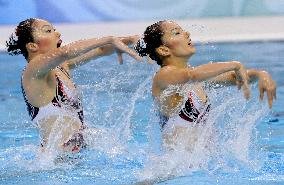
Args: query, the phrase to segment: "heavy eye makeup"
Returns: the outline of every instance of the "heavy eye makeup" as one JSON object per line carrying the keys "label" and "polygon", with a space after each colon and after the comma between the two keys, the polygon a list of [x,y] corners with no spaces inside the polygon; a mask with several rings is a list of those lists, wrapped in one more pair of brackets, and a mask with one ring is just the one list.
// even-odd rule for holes
{"label": "heavy eye makeup", "polygon": [[178,31],[173,31],[172,33],[173,35],[177,35],[181,33]]}
{"label": "heavy eye makeup", "polygon": [[46,33],[52,33],[50,32],[55,31],[57,30],[52,27],[48,25],[46,25],[42,27],[42,31]]}
{"label": "heavy eye makeup", "polygon": [[173,28],[175,29],[171,30],[171,34],[173,35],[177,35],[181,34],[182,30],[179,28]]}

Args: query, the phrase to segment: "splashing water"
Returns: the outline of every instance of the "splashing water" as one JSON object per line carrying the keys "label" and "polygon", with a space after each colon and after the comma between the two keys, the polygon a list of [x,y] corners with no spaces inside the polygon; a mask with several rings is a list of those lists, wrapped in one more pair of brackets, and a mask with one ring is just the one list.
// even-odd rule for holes
{"label": "splashing water", "polygon": [[[173,151],[167,151],[161,145],[161,133],[151,94],[151,82],[152,76],[157,69],[149,65],[127,63],[122,66],[111,65],[107,68],[102,68],[104,64],[99,63],[91,65],[91,75],[88,67],[83,68],[74,75],[77,81],[86,78],[89,82],[79,82],[84,99],[85,116],[89,127],[85,132],[85,137],[89,147],[81,153],[73,156],[66,156],[64,160],[57,158],[57,151],[51,150],[42,154],[37,145],[28,145],[8,148],[0,150],[0,166],[2,166],[1,179],[8,179],[14,176],[24,176],[31,174],[47,173],[52,182],[95,182],[95,184],[122,184],[134,182],[138,180],[155,179],[164,179],[191,174],[198,171],[205,171],[212,174],[217,173],[235,173],[247,168],[249,172],[260,170],[261,165],[259,148],[256,144],[257,135],[256,124],[269,113],[267,104],[259,103],[256,95],[252,95],[252,99],[247,102],[243,97],[242,92],[233,87],[226,87],[208,90],[208,94],[212,107],[207,123],[201,127],[197,127],[195,131],[198,138],[193,147],[188,151],[182,137],[179,141],[180,145],[176,146]],[[54,145],[58,138],[54,137]],[[39,175],[38,178],[46,179]],[[257,91],[254,86],[254,94]]]}
{"label": "splashing water", "polygon": [[[208,94],[212,104],[213,109],[210,111],[210,115],[205,125],[197,126],[185,134],[183,138],[179,138],[177,143],[171,151],[165,151],[159,155],[151,155],[146,163],[145,168],[137,173],[141,180],[147,179],[148,180],[155,179],[164,180],[176,176],[182,176],[196,171],[203,170],[211,172],[219,171],[236,172],[244,168],[249,168],[253,171],[260,169],[259,159],[259,155],[256,148],[254,138],[256,123],[270,112],[267,105],[258,103],[257,98],[253,98],[248,103],[244,98],[241,92],[230,87],[219,89],[212,89]],[[198,137],[194,143],[192,148],[188,149],[188,138],[193,134]]]}

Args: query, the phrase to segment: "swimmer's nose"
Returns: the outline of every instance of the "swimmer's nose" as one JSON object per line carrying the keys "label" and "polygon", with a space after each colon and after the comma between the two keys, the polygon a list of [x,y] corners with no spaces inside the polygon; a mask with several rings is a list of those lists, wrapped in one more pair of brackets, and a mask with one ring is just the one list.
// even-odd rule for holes
{"label": "swimmer's nose", "polygon": [[60,33],[57,31],[55,32],[59,39],[61,37],[61,33]]}
{"label": "swimmer's nose", "polygon": [[188,31],[185,32],[187,37],[188,39],[190,37],[190,33]]}

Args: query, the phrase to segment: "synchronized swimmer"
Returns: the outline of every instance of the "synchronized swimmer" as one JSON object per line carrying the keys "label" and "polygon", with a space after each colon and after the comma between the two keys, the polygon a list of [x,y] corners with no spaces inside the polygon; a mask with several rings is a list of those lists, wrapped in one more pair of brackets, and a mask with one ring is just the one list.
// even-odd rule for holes
{"label": "synchronized swimmer", "polygon": [[[209,84],[237,85],[242,88],[246,99],[249,99],[250,93],[248,83],[253,81],[258,80],[260,95],[260,99],[263,99],[264,90],[267,92],[269,107],[271,107],[274,98],[276,98],[276,85],[269,74],[265,71],[260,71],[252,69],[247,70],[239,61],[216,62],[194,67],[188,63],[189,59],[195,52],[195,48],[191,39],[190,33],[184,30],[176,23],[172,21],[160,21],[147,27],[142,38],[137,44],[135,50],[142,56],[147,56],[154,60],[161,68],[154,74],[152,85],[152,92],[160,117],[160,122],[163,138],[163,147],[170,149],[177,144],[179,139],[183,141],[189,141],[185,144],[189,146],[194,144],[194,141],[198,140],[198,135],[195,134],[195,126],[205,124],[211,108],[210,102],[201,83],[195,82],[205,82]],[[191,85],[184,97],[177,89],[171,88],[174,86],[183,86],[186,85]],[[170,87],[171,89],[171,94],[165,94]]]}
{"label": "synchronized swimmer", "polygon": [[[50,138],[57,136],[57,148],[69,152],[78,152],[85,144],[82,132],[85,128],[82,104],[81,98],[71,77],[71,70],[101,56],[109,55],[117,51],[119,62],[122,62],[121,53],[125,52],[137,60],[141,60],[141,56],[148,56],[161,67],[153,77],[152,94],[160,116],[160,122],[163,138],[163,146],[168,147],[176,144],[177,138],[186,138],[191,134],[187,132],[188,128],[193,136],[195,125],[205,124],[211,109],[210,100],[206,94],[203,86],[199,83],[204,81],[208,84],[236,85],[242,88],[245,98],[248,99],[250,95],[249,82],[258,80],[260,99],[262,99],[266,90],[270,108],[276,96],[276,85],[268,72],[251,69],[247,69],[238,61],[217,62],[193,67],[187,62],[196,51],[190,37],[190,33],[184,30],[176,23],[172,21],[160,21],[147,27],[142,38],[137,43],[137,36],[121,37],[108,37],[80,40],[61,47],[60,33],[55,30],[52,24],[44,20],[31,18],[19,23],[14,33],[7,42],[8,52],[12,54],[22,54],[28,62],[22,74],[22,90],[30,117],[39,129],[42,140],[41,144],[43,149],[48,145]],[[191,87],[183,97],[177,90],[165,97],[166,90],[173,86],[182,86],[191,83]],[[136,43],[135,52],[126,45]],[[192,144],[194,140],[190,139],[188,145]]]}
{"label": "synchronized swimmer", "polygon": [[78,94],[76,87],[71,77],[70,71],[75,68],[84,64],[93,59],[103,56],[110,55],[117,50],[119,62],[123,62],[121,54],[124,52],[138,60],[142,60],[134,51],[128,48],[127,44],[132,44],[137,40],[137,36],[121,37],[120,38],[111,36],[77,41],[61,47],[62,40],[60,38],[61,34],[55,30],[52,24],[45,20],[31,18],[19,23],[14,34],[10,38],[7,42],[8,52],[11,54],[22,54],[28,62],[22,74],[22,90],[29,114],[32,120],[39,129],[41,138],[41,145],[44,150],[52,138],[57,137],[57,142],[55,148],[69,152],[78,152],[85,144],[82,132],[86,127],[84,120],[81,98]]}

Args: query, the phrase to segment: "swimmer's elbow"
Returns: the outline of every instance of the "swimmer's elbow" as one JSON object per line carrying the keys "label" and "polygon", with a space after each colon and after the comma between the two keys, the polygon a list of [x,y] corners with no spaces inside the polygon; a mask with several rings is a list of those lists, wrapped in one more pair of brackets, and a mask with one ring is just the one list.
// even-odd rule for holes
{"label": "swimmer's elbow", "polygon": [[198,81],[199,79],[199,75],[196,73],[192,71],[188,71],[187,74],[187,80],[190,81]]}

